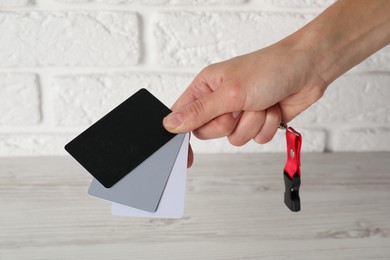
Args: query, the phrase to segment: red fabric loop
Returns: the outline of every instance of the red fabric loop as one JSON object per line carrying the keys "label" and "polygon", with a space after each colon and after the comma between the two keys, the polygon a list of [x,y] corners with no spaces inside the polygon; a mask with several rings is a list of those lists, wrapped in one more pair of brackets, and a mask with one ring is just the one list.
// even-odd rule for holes
{"label": "red fabric loop", "polygon": [[291,127],[288,127],[286,130],[287,153],[287,161],[284,170],[292,179],[295,174],[301,175],[300,168],[300,156],[302,141],[302,137],[300,133],[299,133]]}

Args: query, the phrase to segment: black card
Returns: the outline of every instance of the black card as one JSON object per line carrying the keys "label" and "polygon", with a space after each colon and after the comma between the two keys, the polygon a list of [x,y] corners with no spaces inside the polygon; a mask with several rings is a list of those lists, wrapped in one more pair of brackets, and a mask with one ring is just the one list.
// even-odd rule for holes
{"label": "black card", "polygon": [[164,130],[162,123],[163,118],[172,111],[145,89],[141,89],[86,130],[66,145],[65,149],[89,172],[106,188],[110,188],[176,135]]}

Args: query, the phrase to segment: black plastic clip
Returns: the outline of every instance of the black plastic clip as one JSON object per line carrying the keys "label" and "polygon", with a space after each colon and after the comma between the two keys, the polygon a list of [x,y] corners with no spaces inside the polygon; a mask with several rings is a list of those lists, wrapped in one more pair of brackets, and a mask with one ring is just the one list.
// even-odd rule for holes
{"label": "black plastic clip", "polygon": [[294,175],[292,180],[291,178],[285,171],[284,173],[285,190],[284,197],[284,201],[286,205],[291,211],[296,212],[300,211],[301,208],[300,203],[299,190],[301,182],[300,176],[297,174]]}

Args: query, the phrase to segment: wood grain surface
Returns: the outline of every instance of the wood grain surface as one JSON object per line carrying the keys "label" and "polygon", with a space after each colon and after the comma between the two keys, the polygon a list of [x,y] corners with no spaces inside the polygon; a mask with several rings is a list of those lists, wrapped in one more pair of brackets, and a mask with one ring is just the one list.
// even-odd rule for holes
{"label": "wood grain surface", "polygon": [[0,158],[0,259],[173,259],[390,259],[390,153],[329,153],[325,154],[304,154],[302,160],[303,177],[301,190],[302,212],[292,213],[283,204],[284,186],[282,172],[285,158],[284,154],[199,155],[188,175],[185,216],[180,220],[125,217],[111,216],[109,203],[86,195],[91,176],[72,159],[67,157]]}

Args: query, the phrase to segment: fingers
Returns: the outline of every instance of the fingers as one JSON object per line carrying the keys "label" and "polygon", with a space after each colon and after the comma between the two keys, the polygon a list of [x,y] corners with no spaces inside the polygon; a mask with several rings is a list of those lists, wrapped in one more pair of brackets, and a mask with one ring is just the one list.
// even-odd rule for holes
{"label": "fingers", "polygon": [[266,115],[264,124],[261,129],[256,136],[255,135],[254,141],[260,144],[264,144],[270,141],[274,136],[277,131],[281,121],[281,112],[280,108],[278,104],[276,104],[266,110]]}
{"label": "fingers", "polygon": [[261,128],[262,128],[266,118],[266,111],[245,111],[242,115],[233,133],[228,136],[228,139],[230,143],[236,146],[241,146],[245,144],[249,141],[253,139],[259,132]]}
{"label": "fingers", "polygon": [[[279,105],[277,104],[264,111],[245,111],[240,114],[236,113],[230,113],[222,115],[194,131],[194,134],[200,139],[206,139],[217,138],[225,136],[228,136],[229,142],[234,145],[239,146],[243,145],[252,139],[259,144],[264,144],[272,140],[277,131],[281,121],[281,111]],[[194,157],[191,145],[189,145],[187,168],[191,167],[193,163]]]}
{"label": "fingers", "polygon": [[175,133],[188,132],[196,129],[202,126],[211,120],[223,114],[239,110],[239,104],[244,102],[243,101],[234,90],[226,90],[221,88],[214,92],[195,100],[187,105],[176,110],[163,119],[163,123],[165,128],[169,131]]}
{"label": "fingers", "polygon": [[262,127],[264,123],[266,114],[265,111],[245,111],[242,115],[233,133],[227,137],[229,141],[232,145],[239,146],[244,145],[255,137]]}
{"label": "fingers", "polygon": [[221,115],[207,123],[201,127],[193,131],[194,135],[199,139],[204,140],[218,138],[230,135],[234,130],[240,118],[240,113],[232,112],[234,113],[229,113]]}
{"label": "fingers", "polygon": [[187,88],[177,100],[171,108],[173,111],[184,106],[213,92],[218,89],[221,83],[221,78],[215,76],[216,74],[215,69],[215,65],[210,65],[205,68],[198,74]]}
{"label": "fingers", "polygon": [[234,113],[225,114],[218,117],[199,128],[193,131],[194,135],[198,138],[203,140],[208,139],[220,138],[221,137],[228,136],[229,142],[236,146],[241,146],[253,139],[258,143],[263,144],[269,142],[275,134],[281,122],[281,113],[278,105],[275,105],[264,111],[244,111],[237,117],[232,115],[237,113]]}
{"label": "fingers", "polygon": [[192,166],[194,159],[193,151],[191,146],[189,143],[188,152],[188,157],[187,164],[187,168],[190,168]]}
{"label": "fingers", "polygon": [[207,95],[213,92],[212,88],[202,79],[201,75],[198,75],[188,87],[176,101],[172,107],[171,110],[175,111],[177,109],[189,104],[190,103]]}

